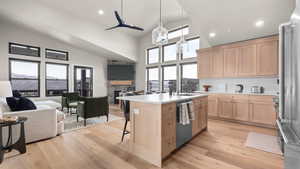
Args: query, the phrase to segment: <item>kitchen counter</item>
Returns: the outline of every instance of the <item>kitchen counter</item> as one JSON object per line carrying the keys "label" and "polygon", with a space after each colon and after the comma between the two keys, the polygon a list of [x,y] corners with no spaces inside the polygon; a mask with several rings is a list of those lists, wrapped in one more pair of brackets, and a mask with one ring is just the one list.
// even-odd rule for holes
{"label": "kitchen counter", "polygon": [[275,92],[258,93],[243,92],[243,93],[230,92],[218,91],[207,91],[209,92],[203,91],[194,91],[194,93],[205,94],[209,95],[210,94],[230,94],[235,95],[233,94],[248,95],[252,95],[267,96],[277,96],[279,95]]}
{"label": "kitchen counter", "polygon": [[165,94],[159,94],[143,95],[131,96],[117,97],[117,99],[121,100],[125,100],[129,101],[146,103],[159,104],[164,104],[169,103],[182,101],[186,100],[191,99],[208,96],[207,94],[201,94],[197,93],[193,94],[190,96],[177,96],[173,95],[171,96],[167,93]]}

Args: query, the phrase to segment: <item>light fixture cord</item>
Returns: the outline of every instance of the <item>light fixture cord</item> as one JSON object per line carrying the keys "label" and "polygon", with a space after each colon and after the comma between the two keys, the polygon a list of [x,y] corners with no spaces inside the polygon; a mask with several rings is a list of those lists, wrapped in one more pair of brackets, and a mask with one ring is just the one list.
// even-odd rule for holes
{"label": "light fixture cord", "polygon": [[125,19],[123,15],[123,0],[121,0],[121,15],[123,19]]}
{"label": "light fixture cord", "polygon": [[162,24],[162,0],[160,0],[160,27]]}

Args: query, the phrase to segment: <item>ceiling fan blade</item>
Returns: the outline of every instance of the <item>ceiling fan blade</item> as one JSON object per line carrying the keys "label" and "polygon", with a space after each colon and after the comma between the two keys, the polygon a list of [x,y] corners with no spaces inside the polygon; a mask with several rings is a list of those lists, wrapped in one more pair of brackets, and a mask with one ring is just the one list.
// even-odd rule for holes
{"label": "ceiling fan blade", "polygon": [[144,29],[140,27],[136,26],[128,25],[128,28],[141,31],[144,31]]}
{"label": "ceiling fan blade", "polygon": [[117,11],[113,12],[115,13],[115,17],[116,17],[119,24],[123,24],[124,23],[122,19],[118,13]]}
{"label": "ceiling fan blade", "polygon": [[119,26],[119,25],[115,26],[105,29],[108,30],[112,30],[120,27]]}

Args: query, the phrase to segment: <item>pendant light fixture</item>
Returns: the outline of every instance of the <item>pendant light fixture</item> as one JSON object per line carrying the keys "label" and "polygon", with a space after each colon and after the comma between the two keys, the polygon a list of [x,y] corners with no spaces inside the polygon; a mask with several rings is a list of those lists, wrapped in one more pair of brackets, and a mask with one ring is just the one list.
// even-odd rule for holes
{"label": "pendant light fixture", "polygon": [[[183,25],[181,31],[181,35],[180,39],[176,44],[176,51],[178,56],[181,57],[183,53],[184,46],[186,46],[188,49],[187,44],[187,42],[184,36],[183,30],[184,32]],[[181,16],[183,19],[183,9],[181,6]]]}
{"label": "pendant light fixture", "polygon": [[160,0],[160,19],[158,27],[155,28],[152,32],[152,42],[154,45],[158,45],[160,46],[168,43],[168,31],[167,29],[163,27],[162,18],[162,0]]}

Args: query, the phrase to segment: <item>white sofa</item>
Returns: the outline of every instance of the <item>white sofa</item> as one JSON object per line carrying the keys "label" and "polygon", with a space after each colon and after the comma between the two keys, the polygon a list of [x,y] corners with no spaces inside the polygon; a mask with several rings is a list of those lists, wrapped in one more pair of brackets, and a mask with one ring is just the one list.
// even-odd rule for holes
{"label": "white sofa", "polygon": [[[64,114],[56,109],[56,107],[51,106],[44,104],[36,104],[37,108],[36,110],[22,111],[14,112],[10,112],[6,107],[2,105],[2,114],[4,117],[7,116],[23,116],[28,118],[28,119],[25,123],[25,127],[26,143],[29,143],[54,137],[63,132],[64,124],[63,126]],[[20,130],[19,126],[15,126],[13,129],[13,142],[14,142],[18,139]],[[3,131],[3,140],[5,144],[7,137],[7,129]],[[2,99],[2,103],[3,105],[3,101]]]}

